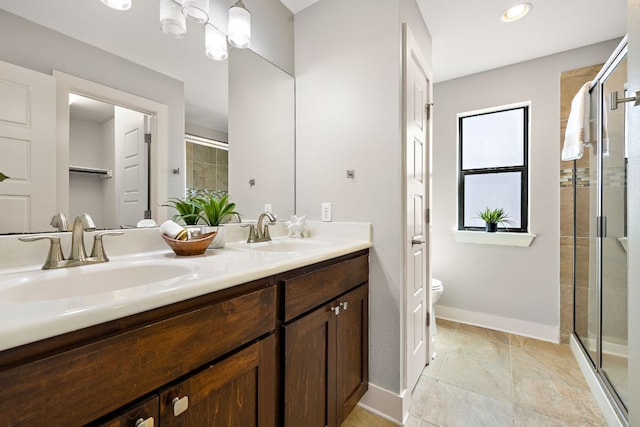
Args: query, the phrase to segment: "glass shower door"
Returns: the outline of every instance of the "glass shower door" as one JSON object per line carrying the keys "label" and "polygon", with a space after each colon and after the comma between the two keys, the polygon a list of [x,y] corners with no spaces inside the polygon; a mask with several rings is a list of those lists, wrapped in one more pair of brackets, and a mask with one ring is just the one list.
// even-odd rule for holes
{"label": "glass shower door", "polygon": [[616,96],[620,99],[626,97],[625,90],[627,73],[626,56],[612,68],[610,73],[604,75],[602,87],[603,104],[602,117],[602,141],[599,148],[602,152],[601,177],[601,249],[601,347],[601,369],[613,387],[614,391],[625,407],[628,390],[627,321],[627,267],[628,263],[626,246],[627,194],[626,180],[627,172],[626,137],[626,117],[627,103],[617,103]]}

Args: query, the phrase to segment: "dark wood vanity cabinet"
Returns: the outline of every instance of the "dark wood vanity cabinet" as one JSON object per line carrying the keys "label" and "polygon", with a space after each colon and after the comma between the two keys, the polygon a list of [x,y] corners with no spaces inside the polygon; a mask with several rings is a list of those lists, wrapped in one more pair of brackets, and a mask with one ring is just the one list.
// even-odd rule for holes
{"label": "dark wood vanity cabinet", "polygon": [[282,368],[283,384],[283,424],[288,427],[301,426],[335,427],[341,424],[367,390],[368,378],[368,255],[362,255],[306,274],[282,279],[284,299],[284,323],[281,328],[283,352]]}
{"label": "dark wood vanity cabinet", "polygon": [[[276,290],[272,277],[153,310],[13,349],[0,352],[0,425],[19,426],[26,425],[77,426],[89,423],[100,425],[119,418],[121,409],[140,399],[156,394],[165,387],[177,381],[189,384],[185,379],[192,376],[194,388],[199,384],[196,375],[204,367],[235,361],[239,364],[249,362],[242,348],[261,339],[271,343],[276,329]],[[273,344],[255,345],[246,348],[259,349],[258,353],[272,351],[272,356],[262,355],[259,359],[261,370],[275,372],[276,349]],[[195,390],[197,408],[202,391]],[[275,408],[270,416],[275,418]]]}
{"label": "dark wood vanity cabinet", "polygon": [[257,427],[275,427],[276,391],[275,365],[276,361],[276,347],[274,334],[257,342],[219,362],[212,365],[182,381],[160,392],[160,426],[226,427],[230,426]]}
{"label": "dark wood vanity cabinet", "polygon": [[277,425],[296,426],[339,426],[367,389],[368,377],[368,254],[367,250],[141,313],[0,352],[0,426],[77,426],[86,425],[106,427],[211,426],[273,427]]}

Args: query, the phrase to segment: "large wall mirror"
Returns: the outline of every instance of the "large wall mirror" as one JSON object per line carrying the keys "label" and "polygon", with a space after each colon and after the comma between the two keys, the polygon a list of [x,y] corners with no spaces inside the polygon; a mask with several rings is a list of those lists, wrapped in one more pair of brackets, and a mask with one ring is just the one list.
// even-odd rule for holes
{"label": "large wall mirror", "polygon": [[[0,225],[0,233],[52,232],[49,220],[58,211],[72,217],[82,210],[94,215],[100,228],[129,227],[138,213],[127,219],[121,219],[98,206],[110,206],[104,194],[99,194],[117,174],[117,169],[104,164],[105,155],[95,155],[115,116],[113,112],[131,106],[125,102],[67,86],[67,94],[56,87],[56,74],[74,77],[165,106],[167,111],[159,128],[156,113],[134,107],[130,111],[141,113],[140,134],[156,132],[161,144],[152,148],[141,161],[149,164],[149,194],[140,193],[141,206],[146,204],[154,219],[162,220],[174,213],[161,206],[169,197],[183,197],[187,188],[187,162],[195,159],[188,157],[185,133],[228,143],[228,185],[230,196],[245,219],[255,219],[269,202],[282,219],[294,212],[294,80],[292,76],[293,38],[291,14],[278,0],[245,1],[252,14],[252,50],[231,50],[228,61],[213,61],[204,55],[204,26],[187,22],[187,37],[177,40],[161,33],[159,22],[159,1],[134,1],[130,11],[120,12],[109,9],[98,0],[67,0],[52,2],[24,0],[20,2],[2,3],[0,11],[0,37],[16,42],[0,45],[0,61],[53,78],[55,100],[46,122],[50,129],[48,153],[39,159],[46,167],[25,172],[21,180],[35,184],[31,200],[23,203],[43,218],[37,219],[25,218]],[[95,115],[78,105],[68,104],[68,93],[75,93],[103,106],[93,105]],[[9,168],[7,145],[1,145],[4,135],[0,135],[0,149],[3,153],[0,168]],[[234,2],[215,0],[215,9],[225,10]],[[21,184],[11,179],[0,184],[7,188]],[[66,124],[61,122],[60,110],[67,110]],[[69,170],[69,166],[85,166],[87,171]],[[0,204],[13,199],[4,196],[0,187]],[[54,179],[41,178],[54,170]],[[259,184],[250,187],[249,175]],[[230,77],[229,68],[241,70]],[[32,97],[30,101],[34,105],[39,101]]]}

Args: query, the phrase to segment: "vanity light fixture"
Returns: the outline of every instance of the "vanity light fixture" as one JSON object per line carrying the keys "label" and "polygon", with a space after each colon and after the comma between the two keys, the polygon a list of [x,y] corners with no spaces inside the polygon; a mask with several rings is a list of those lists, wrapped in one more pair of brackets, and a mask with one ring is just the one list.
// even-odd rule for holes
{"label": "vanity light fixture", "polygon": [[205,40],[205,53],[210,59],[217,60],[226,60],[228,56],[227,37],[222,32],[212,25],[206,25]]}
{"label": "vanity light fixture", "polygon": [[131,8],[132,4],[132,0],[101,0],[102,3],[113,9],[123,11],[128,10]]}
{"label": "vanity light fixture", "polygon": [[186,24],[185,15],[183,14],[181,5],[172,0],[160,0],[160,27],[163,33],[175,38],[184,38],[186,34]]}
{"label": "vanity light fixture", "polygon": [[249,47],[251,42],[251,24],[250,26],[251,17],[250,13],[246,8],[242,0],[238,0],[229,10],[228,37],[229,43],[234,47],[243,49]]}
{"label": "vanity light fixture", "polygon": [[182,12],[187,18],[196,23],[202,24],[206,24],[209,20],[209,0],[183,0],[180,2],[182,5]]}
{"label": "vanity light fixture", "polygon": [[529,13],[533,6],[531,3],[525,2],[526,3],[521,3],[513,6],[509,8],[502,12],[501,17],[502,22],[513,22],[518,20],[522,18]]}

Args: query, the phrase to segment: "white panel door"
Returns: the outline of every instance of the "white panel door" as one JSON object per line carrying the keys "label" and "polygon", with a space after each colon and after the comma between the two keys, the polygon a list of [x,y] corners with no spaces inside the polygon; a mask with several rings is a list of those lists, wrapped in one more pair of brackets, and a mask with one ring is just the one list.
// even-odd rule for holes
{"label": "white panel door", "polygon": [[405,77],[404,97],[405,107],[405,132],[404,147],[406,155],[406,252],[405,316],[406,344],[406,386],[409,391],[414,388],[427,362],[430,340],[427,324],[430,296],[429,245],[430,237],[426,218],[429,205],[428,135],[429,124],[426,109],[430,96],[430,80],[426,70],[426,65],[409,30],[405,24],[405,59],[404,63]]}
{"label": "white panel door", "polygon": [[55,78],[47,75],[0,61],[0,171],[11,178],[0,184],[0,233],[15,232],[47,231],[51,228],[49,224],[51,218],[56,212],[56,120],[55,99],[56,93]]}
{"label": "white panel door", "polygon": [[115,111],[116,163],[116,174],[118,225],[129,226],[135,226],[139,220],[143,219],[145,212],[148,208],[148,148],[144,139],[145,128],[144,124],[145,116],[141,113],[116,106]]}

